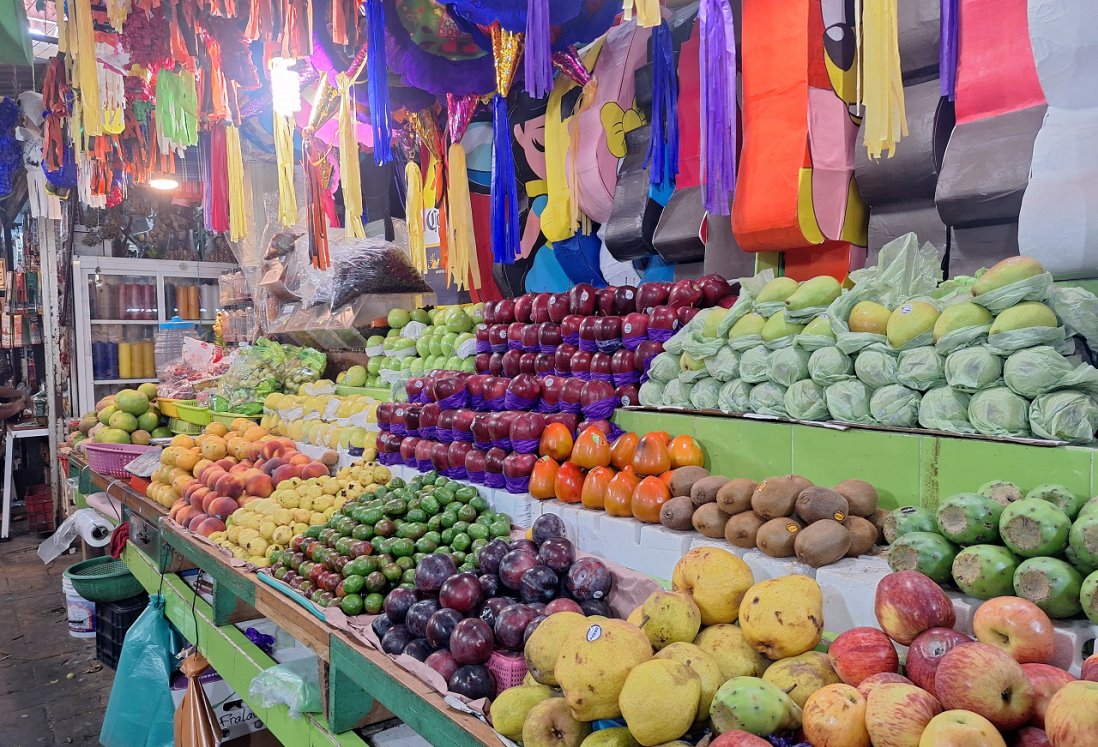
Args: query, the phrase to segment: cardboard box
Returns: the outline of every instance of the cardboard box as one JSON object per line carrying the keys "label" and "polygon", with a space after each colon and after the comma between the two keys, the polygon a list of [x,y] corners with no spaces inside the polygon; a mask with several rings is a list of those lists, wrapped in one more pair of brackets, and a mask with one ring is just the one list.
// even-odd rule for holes
{"label": "cardboard box", "polygon": [[[221,740],[226,741],[257,732],[266,730],[266,726],[236,692],[211,668],[204,673],[199,678],[213,711],[221,726]],[[171,690],[174,706],[178,709],[186,690],[187,678],[181,674],[172,681]]]}

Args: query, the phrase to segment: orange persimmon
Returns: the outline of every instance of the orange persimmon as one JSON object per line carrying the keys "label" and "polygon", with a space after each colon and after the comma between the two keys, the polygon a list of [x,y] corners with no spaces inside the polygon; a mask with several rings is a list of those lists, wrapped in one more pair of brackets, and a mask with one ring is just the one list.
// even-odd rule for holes
{"label": "orange persimmon", "polygon": [[556,497],[555,485],[559,469],[558,463],[551,456],[543,456],[537,460],[531,473],[529,485],[529,490],[532,497],[543,500]]}
{"label": "orange persimmon", "polygon": [[611,461],[611,452],[610,445],[604,433],[596,427],[590,426],[582,431],[575,443],[570,460],[579,467],[586,470],[599,466],[609,466]]}
{"label": "orange persimmon", "polygon": [[657,432],[650,432],[641,437],[638,444],[632,461],[632,465],[637,475],[642,476],[659,475],[671,469],[671,458],[667,445]]}
{"label": "orange persimmon", "polygon": [[669,450],[672,468],[677,468],[685,466],[704,466],[704,454],[701,446],[696,439],[688,435],[680,435],[673,439],[669,446]]}
{"label": "orange persimmon", "polygon": [[653,523],[660,523],[660,511],[663,505],[671,499],[670,489],[663,481],[656,477],[650,476],[644,478],[636,487],[632,497],[631,508],[633,516],[642,522]]}
{"label": "orange persimmon", "polygon": [[591,470],[585,478],[581,494],[581,503],[585,508],[602,510],[605,506],[605,494],[610,481],[615,477],[616,471],[608,467],[598,466]]}
{"label": "orange persimmon", "polygon": [[571,454],[574,443],[571,431],[562,423],[554,422],[548,424],[542,433],[539,444],[539,453],[545,456],[549,456],[560,462],[568,459]]}
{"label": "orange persimmon", "polygon": [[628,517],[632,516],[632,502],[633,494],[639,482],[631,468],[627,468],[613,477],[608,484],[604,496],[604,508],[609,515],[615,516]]}
{"label": "orange persimmon", "polygon": [[557,499],[565,503],[580,503],[581,495],[585,477],[584,471],[574,462],[569,461],[563,463],[557,471],[554,488]]}
{"label": "orange persimmon", "polygon": [[666,471],[658,476],[660,480],[664,482],[670,488],[672,478],[675,470],[674,469]]}
{"label": "orange persimmon", "polygon": [[647,434],[661,441],[665,446],[669,446],[672,440],[672,438],[670,434],[664,431],[654,431]]}
{"label": "orange persimmon", "polygon": [[633,432],[626,432],[620,436],[613,443],[611,449],[611,463],[613,467],[619,471],[632,464],[633,457],[639,442],[639,436]]}

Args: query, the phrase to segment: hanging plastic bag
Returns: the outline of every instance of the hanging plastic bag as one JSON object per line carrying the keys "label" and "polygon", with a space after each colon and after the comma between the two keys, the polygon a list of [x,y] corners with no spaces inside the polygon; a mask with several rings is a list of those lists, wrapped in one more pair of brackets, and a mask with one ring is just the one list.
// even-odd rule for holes
{"label": "hanging plastic bag", "polygon": [[836,347],[825,347],[813,352],[809,358],[807,366],[810,378],[821,387],[826,387],[839,382],[853,379],[853,362],[849,356]]}
{"label": "hanging plastic bag", "polygon": [[975,431],[968,418],[969,395],[947,386],[933,389],[925,393],[920,403],[919,414],[919,423],[923,428],[958,433],[974,433]]}
{"label": "hanging plastic bag", "polygon": [[652,359],[648,371],[648,376],[650,380],[665,384],[671,381],[677,377],[680,371],[680,360],[679,356],[665,352],[659,354]]}
{"label": "hanging plastic bag", "polygon": [[785,398],[786,388],[770,381],[766,381],[754,387],[749,396],[750,411],[757,414],[784,417],[788,416],[785,406]]}
{"label": "hanging plastic bag", "polygon": [[789,387],[799,381],[809,378],[808,365],[809,353],[798,347],[790,346],[773,352],[770,357],[770,373],[769,380],[784,387]]}
{"label": "hanging plastic bag", "polygon": [[854,379],[836,382],[827,387],[825,391],[826,403],[833,421],[861,424],[873,424],[873,419],[870,414],[869,403],[872,392],[863,382]]}
{"label": "hanging plastic bag", "polygon": [[180,668],[187,680],[186,690],[174,718],[174,731],[176,747],[216,747],[220,741],[221,735],[220,723],[211,706],[199,678],[209,667],[208,661],[195,650],[184,658]]}
{"label": "hanging plastic bag", "polygon": [[1098,395],[1098,369],[1085,363],[1075,364],[1051,347],[1039,346],[1016,352],[1007,358],[1003,367],[1003,382],[1014,392],[1024,397],[1031,398],[1059,389],[1076,389]]}
{"label": "hanging plastic bag", "polygon": [[876,389],[897,383],[896,377],[897,367],[897,356],[893,353],[874,348],[862,350],[854,360],[854,369],[858,379],[871,388]]}
{"label": "hanging plastic bag", "polygon": [[718,409],[719,393],[721,386],[721,382],[715,379],[707,377],[697,382],[690,391],[690,404],[693,408],[702,410],[707,409]]}
{"label": "hanging plastic bag", "polygon": [[693,387],[691,383],[682,381],[680,378],[676,378],[666,384],[663,397],[663,405],[667,406],[685,408],[689,407],[690,394]]}
{"label": "hanging plastic bag", "polygon": [[921,397],[919,392],[898,384],[892,384],[883,387],[874,392],[870,400],[870,413],[874,421],[883,426],[907,428],[916,426],[918,419],[918,414]]}
{"label": "hanging plastic bag", "polygon": [[968,411],[969,420],[977,432],[986,435],[1026,438],[1031,437],[1028,413],[1030,402],[1005,387],[1001,386],[982,390],[973,395],[970,401]]}
{"label": "hanging plastic bag", "polygon": [[991,387],[1000,379],[1002,372],[1002,359],[988,351],[987,347],[980,346],[972,348],[962,349],[948,355],[945,360],[944,371],[947,384],[957,390],[970,393]]}
{"label": "hanging plastic bag", "polygon": [[664,388],[664,384],[651,379],[640,385],[638,396],[639,396],[640,404],[647,407],[659,406],[663,404]]}
{"label": "hanging plastic bag", "polygon": [[728,413],[742,414],[750,411],[750,395],[753,387],[740,379],[735,379],[724,384],[721,388],[718,395],[718,406],[721,411]]}
{"label": "hanging plastic bag", "polygon": [[827,408],[824,388],[809,379],[803,379],[792,384],[786,391],[784,398],[785,408],[789,417],[800,420],[825,421],[831,417]]}
{"label": "hanging plastic bag", "polygon": [[720,349],[716,355],[705,360],[706,369],[710,376],[723,383],[738,377],[739,371],[740,354],[726,345]]}
{"label": "hanging plastic bag", "polygon": [[1084,392],[1073,390],[1053,392],[1039,396],[1032,402],[1029,412],[1030,427],[1035,436],[1042,438],[1059,440],[1077,444],[1090,443],[1098,429],[1098,404],[1092,396]]}
{"label": "hanging plastic bag", "polygon": [[945,381],[944,370],[944,359],[933,346],[923,346],[904,351],[900,353],[897,360],[896,379],[898,383],[909,388],[922,392],[944,385]]}
{"label": "hanging plastic bag", "polygon": [[250,683],[249,692],[262,708],[270,708],[280,705],[287,705],[291,718],[300,719],[305,714],[322,712],[323,708],[317,661],[315,657],[310,656],[274,666],[259,672]]}
{"label": "hanging plastic bag", "polygon": [[1069,335],[1078,335],[1084,337],[1091,349],[1098,350],[1098,297],[1082,288],[1057,286],[1052,288],[1049,304],[1062,322]]}
{"label": "hanging plastic bag", "polygon": [[[1019,281],[1002,286],[994,290],[972,297],[973,302],[985,307],[995,315],[1002,311],[1025,301],[1033,301],[1044,302],[1049,299],[1053,284],[1053,276],[1046,272]],[[977,279],[983,274],[978,272]]]}
{"label": "hanging plastic bag", "polygon": [[164,613],[164,598],[159,595],[152,595],[146,608],[127,632],[118,663],[99,739],[103,747],[172,747],[174,742],[174,707],[170,690],[172,661],[178,649],[178,641]]}
{"label": "hanging plastic bag", "polygon": [[771,351],[761,345],[752,348],[743,353],[740,358],[739,374],[741,379],[750,384],[758,384],[769,379]]}

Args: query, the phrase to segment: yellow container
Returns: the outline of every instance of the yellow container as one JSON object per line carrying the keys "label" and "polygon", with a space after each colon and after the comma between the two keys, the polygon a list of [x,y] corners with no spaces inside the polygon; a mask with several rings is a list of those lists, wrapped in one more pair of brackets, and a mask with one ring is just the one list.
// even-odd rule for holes
{"label": "yellow container", "polygon": [[155,368],[154,349],[154,344],[151,340],[146,340],[141,343],[143,378],[147,378],[151,379],[157,377],[157,373]]}
{"label": "yellow container", "polygon": [[118,345],[118,358],[119,378],[126,379],[135,378],[133,363],[133,343],[121,342]]}

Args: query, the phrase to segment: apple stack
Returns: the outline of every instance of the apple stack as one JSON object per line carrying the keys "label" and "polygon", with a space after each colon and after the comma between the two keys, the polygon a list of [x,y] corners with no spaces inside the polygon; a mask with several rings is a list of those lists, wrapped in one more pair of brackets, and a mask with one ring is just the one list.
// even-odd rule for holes
{"label": "apple stack", "polygon": [[941,584],[953,584],[967,594],[982,600],[1011,593],[1029,600],[1053,618],[1069,618],[1083,613],[1093,622],[1098,623],[1098,499],[1079,496],[1060,484],[1041,484],[1024,493],[1012,482],[997,479],[982,486],[976,493],[960,493],[941,502],[936,513],[913,505],[893,511],[883,522],[884,536],[890,542],[889,563],[893,570],[917,570]]}

